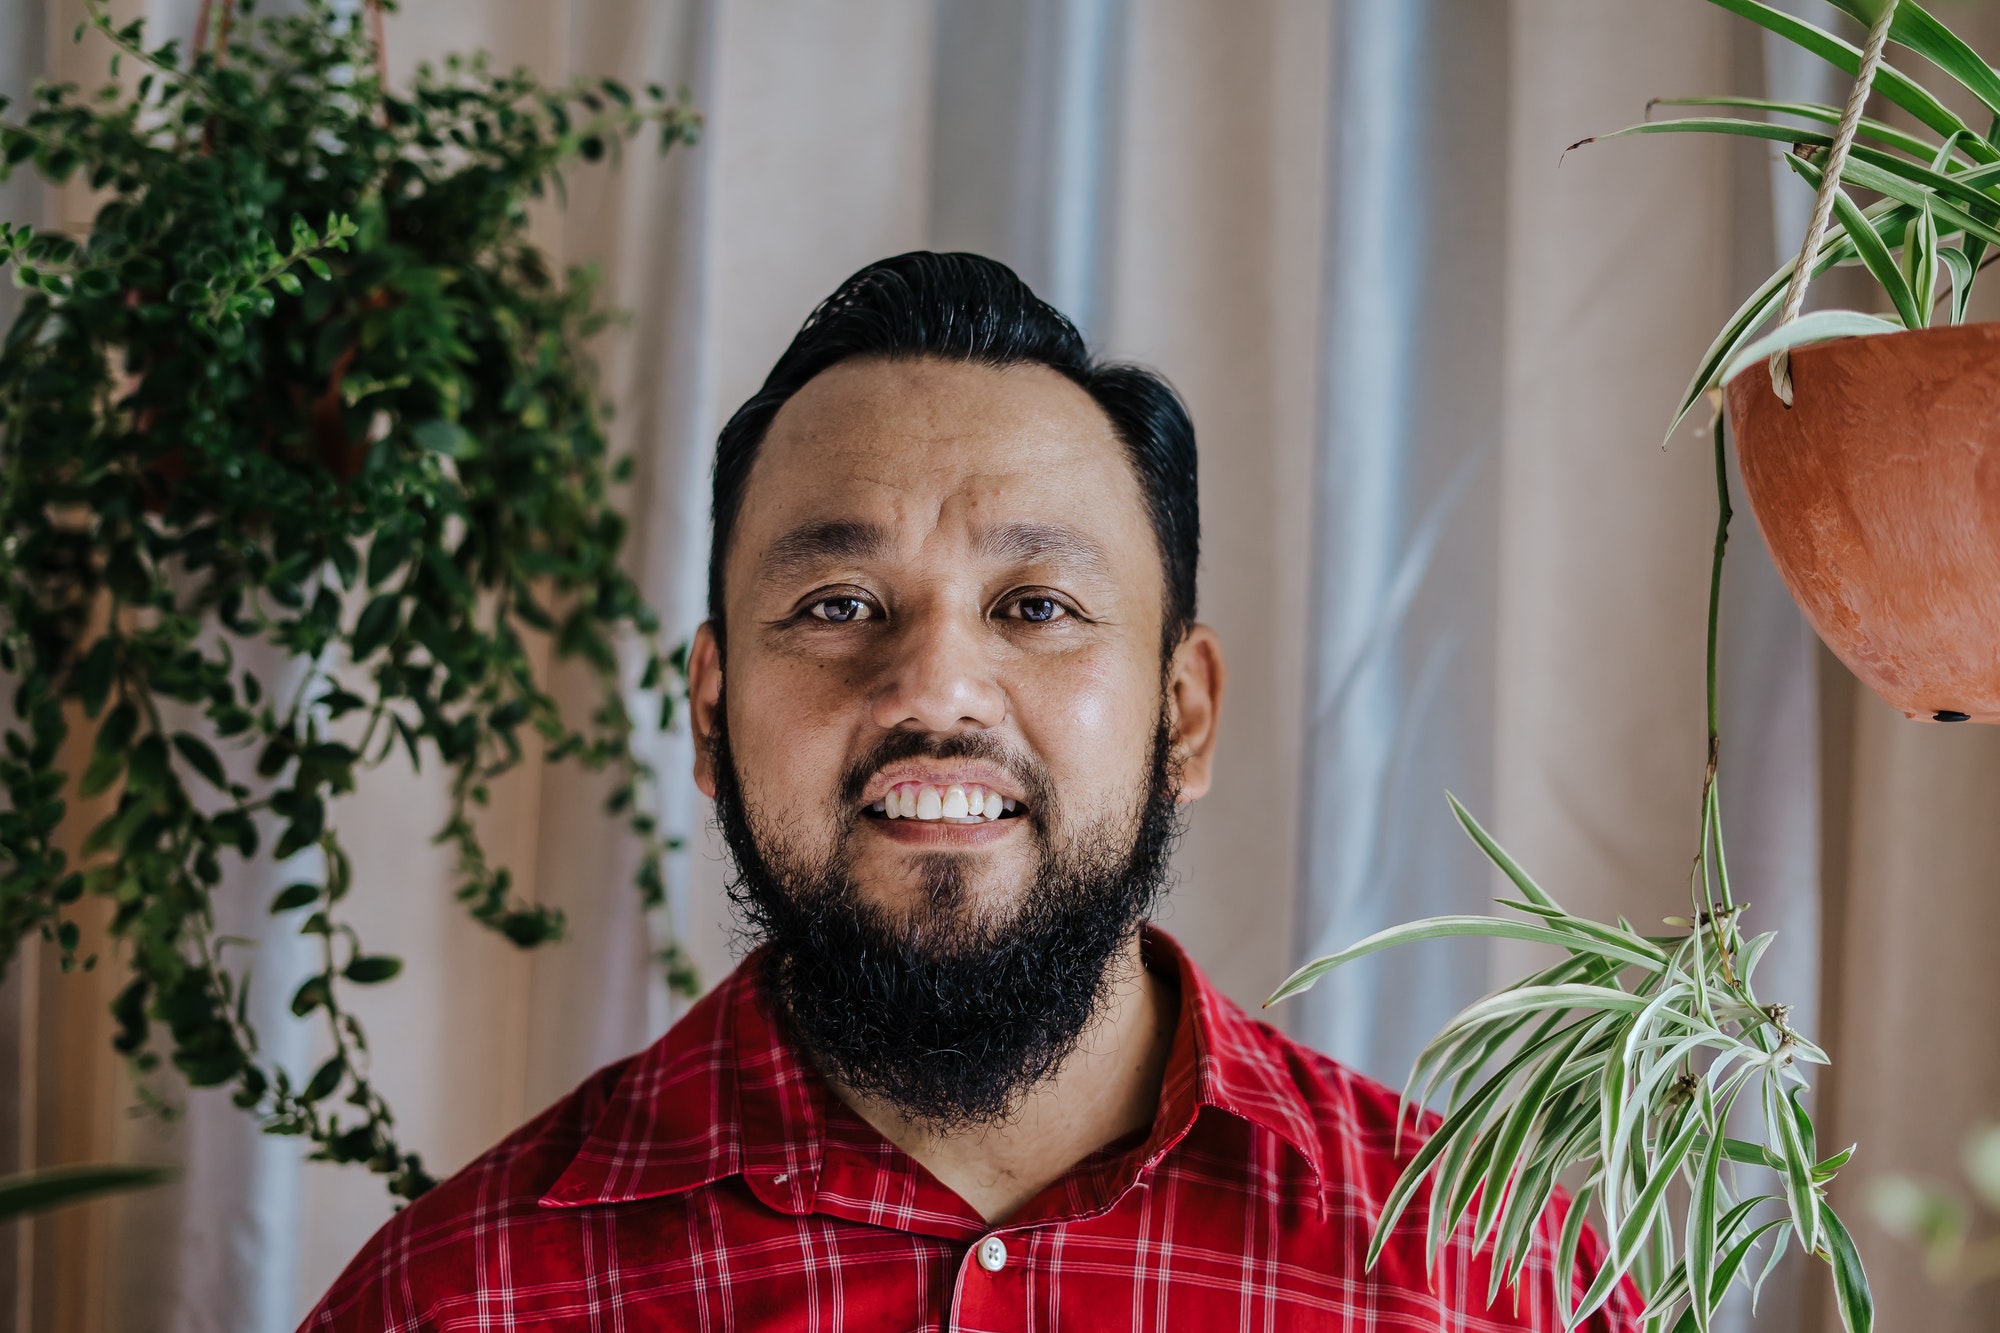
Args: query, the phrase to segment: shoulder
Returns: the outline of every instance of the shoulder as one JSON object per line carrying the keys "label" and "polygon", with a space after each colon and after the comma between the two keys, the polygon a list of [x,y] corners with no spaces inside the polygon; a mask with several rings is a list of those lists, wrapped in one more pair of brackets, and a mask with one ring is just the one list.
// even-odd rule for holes
{"label": "shoulder", "polygon": [[1226,999],[1217,996],[1218,1023],[1238,1060],[1250,1060],[1260,1067],[1258,1081],[1272,1088],[1278,1100],[1297,1108],[1309,1143],[1315,1166],[1330,1186],[1338,1183],[1380,1199],[1438,1121],[1436,1115],[1415,1107],[1405,1109],[1399,1092],[1299,1042],[1271,1024],[1253,1017]]}
{"label": "shoulder", "polygon": [[[1298,1108],[1284,1135],[1308,1153],[1322,1189],[1321,1223],[1302,1225],[1322,1242],[1307,1245],[1335,1267],[1358,1258],[1400,1177],[1440,1123],[1438,1114],[1405,1103],[1399,1091],[1341,1064],[1220,999],[1214,1024],[1238,1062],[1254,1062],[1260,1074],[1253,1082],[1267,1087],[1274,1102]],[[1470,1218],[1455,1229],[1434,1265],[1426,1252],[1430,1192],[1427,1184],[1410,1200],[1380,1258],[1361,1281],[1389,1309],[1407,1297],[1424,1307],[1437,1302],[1437,1291],[1460,1288],[1483,1295],[1488,1286],[1490,1247],[1473,1243]],[[1477,1296],[1466,1297],[1468,1308],[1478,1308],[1501,1329],[1561,1327],[1552,1302],[1557,1238],[1571,1203],[1559,1190],[1534,1228],[1525,1271],[1526,1296],[1485,1309]],[[1639,1299],[1628,1283],[1621,1283],[1607,1304],[1580,1327],[1593,1333],[1621,1333],[1638,1327]],[[1586,1287],[1605,1254],[1595,1234],[1586,1228],[1577,1251],[1577,1272],[1563,1276],[1573,1300]]]}
{"label": "shoulder", "polygon": [[343,1333],[402,1333],[437,1327],[454,1304],[476,1297],[492,1280],[486,1260],[495,1253],[540,1252],[556,1263],[572,1244],[576,1209],[542,1207],[543,1201],[599,1137],[645,1136],[648,1110],[715,1069],[737,983],[733,976],[698,1003],[652,1047],[595,1071],[576,1088],[386,1222],[351,1261],[301,1327],[305,1330],[339,1330]]}
{"label": "shoulder", "polygon": [[432,1299],[461,1284],[448,1276],[472,1271],[483,1239],[490,1233],[536,1214],[540,1198],[560,1177],[610,1103],[613,1092],[637,1059],[636,1055],[597,1070],[584,1083],[389,1219],[356,1255],[303,1324],[302,1330],[413,1330],[432,1327],[427,1315]]}

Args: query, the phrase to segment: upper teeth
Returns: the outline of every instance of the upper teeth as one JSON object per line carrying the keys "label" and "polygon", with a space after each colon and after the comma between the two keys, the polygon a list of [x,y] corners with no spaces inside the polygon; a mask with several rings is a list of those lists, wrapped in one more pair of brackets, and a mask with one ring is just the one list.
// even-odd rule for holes
{"label": "upper teeth", "polygon": [[913,818],[921,820],[991,821],[1016,808],[1016,802],[980,785],[972,784],[950,784],[942,786],[924,783],[903,783],[891,788],[872,808],[890,818]]}

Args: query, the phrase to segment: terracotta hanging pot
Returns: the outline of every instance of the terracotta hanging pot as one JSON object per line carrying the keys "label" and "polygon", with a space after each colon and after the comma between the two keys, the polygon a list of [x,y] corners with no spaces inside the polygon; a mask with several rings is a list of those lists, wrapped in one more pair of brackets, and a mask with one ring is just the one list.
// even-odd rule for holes
{"label": "terracotta hanging pot", "polygon": [[1856,337],[1796,348],[1789,355],[1795,402],[1789,408],[1777,397],[1762,361],[1729,380],[1725,395],[1750,503],[1781,576],[1814,629],[1845,665],[1881,697],[1916,720],[2000,722],[2000,324],[1988,323]]}

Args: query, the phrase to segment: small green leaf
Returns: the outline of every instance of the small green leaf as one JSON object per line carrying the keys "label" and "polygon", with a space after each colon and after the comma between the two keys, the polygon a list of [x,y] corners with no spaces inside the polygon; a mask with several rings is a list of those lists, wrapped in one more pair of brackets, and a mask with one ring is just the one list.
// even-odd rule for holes
{"label": "small green leaf", "polygon": [[1560,905],[1527,874],[1451,793],[1446,792],[1447,800],[1454,814],[1468,834],[1495,865],[1503,871],[1531,902],[1541,907],[1560,910]]}
{"label": "small green leaf", "polygon": [[1901,269],[1905,280],[1911,290],[1917,311],[1922,315],[1926,327],[1934,309],[1940,263],[1938,232],[1930,198],[1925,196],[1920,214],[1906,223]]}
{"label": "small green leaf", "polygon": [[378,955],[356,957],[343,969],[343,974],[349,981],[359,984],[375,984],[389,980],[399,974],[403,966],[402,960],[395,957]]}
{"label": "small green leaf", "polygon": [[349,645],[350,660],[358,664],[364,662],[392,638],[400,627],[401,596],[393,592],[376,595],[366,606],[359,617]]}
{"label": "small green leaf", "polygon": [[1700,1126],[1699,1118],[1690,1116],[1686,1125],[1661,1154],[1646,1184],[1612,1240],[1611,1253],[1579,1304],[1577,1314],[1579,1319],[1593,1312],[1607,1299],[1616,1283],[1631,1267],[1643,1242],[1653,1233],[1655,1220],[1665,1200],[1666,1192],[1691,1149]]}
{"label": "small green leaf", "polygon": [[116,1165],[90,1165],[60,1167],[0,1177],[0,1219],[13,1219],[106,1194],[161,1184],[174,1179],[174,1172],[160,1167]]}
{"label": "small green leaf", "polygon": [[1721,376],[1722,382],[1727,382],[1743,371],[1769,359],[1776,352],[1836,339],[1904,331],[1902,325],[1880,317],[1852,311],[1827,309],[1807,313],[1752,342],[1733,355]]}
{"label": "small green leaf", "polygon": [[1419,940],[1459,937],[1505,938],[1553,945],[1576,952],[1591,952],[1655,972],[1661,969],[1665,959],[1648,945],[1610,941],[1561,931],[1545,926],[1485,916],[1454,916],[1429,919],[1383,930],[1340,952],[1310,962],[1299,969],[1264,1003],[1266,1007],[1310,988],[1323,974],[1365,955]]}
{"label": "small green leaf", "polygon": [[1774,1074],[1767,1074],[1764,1080],[1764,1107],[1768,1133],[1775,1134],[1780,1144],[1787,1199],[1794,1225],[1803,1245],[1809,1250],[1820,1249],[1818,1197],[1811,1180],[1812,1161]]}
{"label": "small green leaf", "polygon": [[[1926,327],[1927,321],[1917,309],[1915,298],[1898,265],[1879,233],[1843,189],[1836,186],[1833,198],[1834,211],[1867,269],[1889,296],[1906,328],[1915,329]],[[1822,172],[1794,154],[1785,153],[1785,160],[1816,189],[1820,186]]]}
{"label": "small green leaf", "polygon": [[321,893],[321,886],[308,882],[298,882],[287,886],[274,899],[269,909],[272,915],[277,915],[309,905],[317,901]]}
{"label": "small green leaf", "polygon": [[229,787],[228,778],[223,765],[213,749],[203,740],[187,732],[179,732],[174,735],[172,743],[176,751],[203,777],[218,788],[227,791]]}
{"label": "small green leaf", "polygon": [[87,799],[99,795],[108,790],[124,772],[127,755],[124,750],[96,750],[79,783],[77,795]]}
{"label": "small green leaf", "polygon": [[131,745],[139,719],[137,710],[129,703],[121,703],[112,709],[99,730],[93,747],[99,752],[125,752]]}
{"label": "small green leaf", "polygon": [[1827,1242],[1827,1250],[1834,1272],[1837,1303],[1842,1323],[1848,1333],[1871,1333],[1874,1314],[1872,1294],[1862,1261],[1847,1229],[1829,1205],[1820,1200],[1817,1210],[1817,1223]]}
{"label": "small green leaf", "polygon": [[319,840],[324,828],[324,805],[318,797],[307,794],[299,796],[292,804],[292,820],[281,836],[272,853],[274,858],[281,861],[313,845]]}
{"label": "small green leaf", "polygon": [[81,701],[87,717],[95,719],[104,707],[115,676],[118,661],[119,641],[116,635],[106,634],[98,639],[86,656],[79,673]]}
{"label": "small green leaf", "polygon": [[214,816],[211,823],[226,845],[233,845],[241,856],[247,859],[255,855],[259,842],[259,838],[255,822],[246,812],[239,810],[226,810]]}
{"label": "small green leaf", "polygon": [[305,1017],[329,1001],[330,989],[326,976],[322,974],[313,976],[303,983],[295,993],[290,1006],[292,1013],[298,1017]]}
{"label": "small green leaf", "polygon": [[462,460],[476,457],[480,452],[478,441],[465,428],[454,421],[439,418],[419,423],[411,428],[412,438],[424,449]]}
{"label": "small green leaf", "polygon": [[1720,1167],[1723,1160],[1721,1125],[1728,1119],[1728,1101],[1719,1110],[1712,1104],[1710,1090],[1704,1081],[1699,1091],[1702,1119],[1713,1127],[1712,1137],[1700,1157],[1695,1170],[1688,1217],[1685,1260],[1691,1310],[1699,1333],[1708,1333],[1716,1294],[1714,1290],[1718,1252],[1718,1219],[1721,1191]]}
{"label": "small green leaf", "polygon": [[1565,1328],[1573,1328],[1577,1321],[1571,1301],[1573,1285],[1569,1275],[1576,1271],[1576,1255],[1587,1220],[1590,1203],[1598,1185],[1594,1179],[1585,1183],[1569,1202],[1558,1241],[1554,1273],[1558,1276],[1555,1283],[1559,1306]]}
{"label": "small green leaf", "polygon": [[325,1061],[316,1071],[300,1095],[303,1100],[309,1103],[319,1101],[332,1093],[339,1085],[346,1073],[346,1064],[343,1056],[336,1054]]}
{"label": "small green leaf", "polygon": [[366,567],[366,579],[370,586],[378,585],[406,565],[413,545],[406,535],[398,531],[385,531],[375,535],[370,549]]}
{"label": "small green leaf", "polygon": [[[1861,53],[1856,46],[1809,22],[1796,18],[1760,0],[1711,0],[1720,7],[1748,19],[1801,48],[1820,57],[1851,78],[1859,74]],[[1911,113],[1919,122],[1943,136],[1969,128],[1940,99],[1885,62],[1878,68],[1872,88],[1885,99]]]}

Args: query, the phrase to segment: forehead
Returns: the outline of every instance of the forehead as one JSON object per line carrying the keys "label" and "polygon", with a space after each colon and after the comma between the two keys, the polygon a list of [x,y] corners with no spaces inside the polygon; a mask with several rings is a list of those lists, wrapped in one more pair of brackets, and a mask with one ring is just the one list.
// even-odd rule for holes
{"label": "forehead", "polygon": [[1084,390],[1051,368],[1032,365],[992,367],[925,358],[890,360],[869,358],[841,363],[809,381],[776,415],[753,465],[737,520],[736,552],[754,556],[781,534],[817,524],[859,522],[885,528],[905,550],[1023,523],[1073,528],[1118,557],[1158,562],[1139,484],[1110,420]]}

